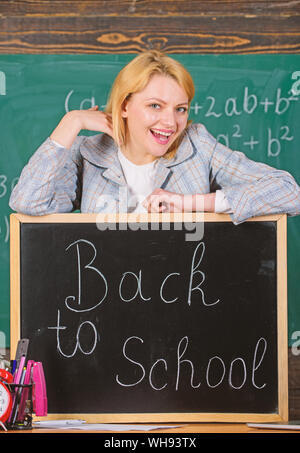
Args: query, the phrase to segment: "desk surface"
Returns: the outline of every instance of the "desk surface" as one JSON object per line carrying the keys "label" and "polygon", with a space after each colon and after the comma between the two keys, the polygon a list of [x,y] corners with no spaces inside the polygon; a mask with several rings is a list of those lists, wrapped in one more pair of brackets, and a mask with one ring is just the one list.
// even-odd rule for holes
{"label": "desk surface", "polygon": [[[126,431],[126,433],[140,433],[144,434],[147,433],[148,435],[160,433],[175,433],[179,434],[188,433],[192,434],[201,433],[300,433],[300,430],[285,430],[252,428],[246,425],[248,424],[224,423],[189,423],[176,428],[168,429],[159,429],[148,431]],[[125,433],[125,431],[102,431],[70,429],[49,429],[35,428],[35,429],[24,431],[7,431],[7,434],[12,433],[89,433],[94,432],[114,434],[119,433]],[[159,423],[160,427],[165,424]]]}

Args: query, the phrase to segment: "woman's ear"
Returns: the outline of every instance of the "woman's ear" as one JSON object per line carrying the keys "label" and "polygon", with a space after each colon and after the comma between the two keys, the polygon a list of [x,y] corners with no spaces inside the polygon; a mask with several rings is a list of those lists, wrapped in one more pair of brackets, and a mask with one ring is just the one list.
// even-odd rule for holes
{"label": "woman's ear", "polygon": [[131,98],[132,94],[133,93],[129,93],[126,97],[121,106],[121,115],[123,118],[127,118],[128,116],[128,104]]}
{"label": "woman's ear", "polygon": [[128,101],[129,100],[125,99],[122,104],[121,109],[121,115],[123,118],[127,118],[128,114]]}

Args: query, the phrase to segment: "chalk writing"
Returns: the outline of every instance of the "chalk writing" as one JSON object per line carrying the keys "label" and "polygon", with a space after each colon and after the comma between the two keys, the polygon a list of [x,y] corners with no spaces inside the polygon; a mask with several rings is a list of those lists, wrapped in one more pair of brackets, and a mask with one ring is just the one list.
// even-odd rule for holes
{"label": "chalk writing", "polygon": [[294,331],[292,334],[291,338],[293,341],[291,350],[293,355],[300,355],[300,331]]}
{"label": "chalk writing", "polygon": [[[79,105],[79,109],[81,110],[83,109],[87,109],[95,106],[95,99],[93,95],[91,98],[86,98],[81,101]],[[65,101],[65,111],[68,112],[74,109],[71,109],[69,105],[71,96],[74,94],[74,90],[71,90],[67,95]]]}
{"label": "chalk writing", "polygon": [[6,243],[4,244],[9,244],[10,228],[9,219],[8,204],[8,200],[12,191],[14,187],[17,183],[20,177],[13,177],[10,181],[10,178],[5,174],[0,174],[0,201],[4,206],[4,210],[0,217],[0,241]]}
{"label": "chalk writing", "polygon": [[7,176],[2,174],[1,176],[0,174],[0,198],[4,197],[6,195],[7,189]]}
{"label": "chalk writing", "polygon": [[6,95],[6,77],[4,72],[2,71],[0,71],[0,95]]}
{"label": "chalk writing", "polygon": [[[91,312],[100,307],[107,297],[109,286],[107,277],[97,268],[91,264],[95,262],[97,255],[97,251],[96,247],[92,242],[85,239],[78,239],[67,246],[65,250],[66,252],[75,247],[76,253],[77,283],[77,297],[73,295],[68,295],[64,300],[65,307],[69,310],[76,313]],[[78,350],[86,355],[93,354],[100,337],[92,321],[85,321],[79,325],[76,336],[76,343],[72,352],[68,354],[64,352],[61,344],[62,340],[60,335],[62,331],[66,331],[67,327],[60,324],[60,311],[58,308],[57,315],[56,325],[47,328],[56,331],[56,347],[59,353],[67,358],[73,358]],[[195,248],[192,257],[191,262],[187,295],[187,305],[200,302],[207,307],[215,305],[220,302],[220,298],[212,302],[207,302],[204,291],[201,287],[205,280],[205,274],[199,268],[204,256],[205,250],[205,246],[204,242],[200,242]],[[148,301],[152,301],[152,296],[144,297],[142,289],[142,268],[137,271],[139,272],[127,271],[120,276],[119,291],[120,302],[131,303],[135,300]],[[86,301],[82,301],[82,285],[87,273],[92,273],[95,279],[100,280],[103,285],[102,293],[92,305],[89,298],[89,306],[86,308]],[[160,300],[167,305],[178,301],[178,297],[171,299],[166,299],[164,291],[168,281],[172,277],[176,276],[180,277],[180,273],[176,272],[172,272],[163,277],[159,290]],[[92,343],[92,347],[88,350],[84,350],[80,343],[80,333],[83,326],[89,326],[90,335]],[[88,248],[91,252],[91,258],[87,263],[83,263],[82,256],[82,247]],[[126,283],[128,288],[132,290],[132,294],[125,296]],[[201,280],[196,283],[194,281],[197,275],[201,275]],[[194,297],[191,296],[195,290]],[[200,297],[196,296],[200,293]]]}
{"label": "chalk writing", "polygon": [[[266,127],[266,141],[267,157],[277,157],[280,153],[282,149],[284,142],[289,142],[294,140],[294,137],[291,133],[289,126],[284,125],[279,128],[276,128],[273,132],[272,128]],[[233,124],[232,129],[225,133],[220,133],[216,136],[216,140],[221,143],[230,148],[232,139],[241,139],[241,142],[244,148],[252,151],[259,146],[261,142],[255,135],[247,136],[247,138],[244,138],[244,133],[241,128],[240,124]]]}
{"label": "chalk writing", "polygon": [[[80,239],[68,245],[66,252],[72,247],[76,246],[76,263],[78,280],[77,283],[77,299],[74,295],[70,295],[65,298],[65,304],[68,309],[77,312],[81,312],[92,311],[104,302],[108,293],[108,282],[107,278],[99,269],[92,265],[97,257],[97,249],[93,243],[84,239]],[[204,242],[199,242],[195,248],[191,261],[190,274],[187,295],[187,303],[190,307],[192,300],[197,300],[196,296],[192,297],[194,291],[200,292],[200,300],[204,306],[211,306],[220,302],[220,298],[212,302],[206,302],[205,293],[201,287],[205,280],[205,273],[198,269],[203,259],[205,251],[205,246]],[[153,297],[144,297],[142,290],[142,269],[139,269],[137,273],[132,271],[125,271],[120,278],[119,287],[119,296],[121,301],[127,302],[131,302],[139,298],[144,301],[149,301]],[[103,284],[103,292],[97,302],[87,308],[82,303],[82,293],[81,295],[82,282],[87,272],[92,272],[96,279],[100,279]],[[159,292],[162,302],[167,303],[173,303],[177,301],[177,297],[171,300],[167,300],[164,295],[164,289],[170,277],[176,275],[180,276],[180,273],[171,273],[163,277]],[[82,264],[81,251],[81,246],[86,246],[92,250],[92,259],[86,264]],[[128,281],[131,288],[135,288],[131,296],[124,296],[124,290]],[[195,284],[196,275],[201,275],[201,280]],[[77,303],[71,306],[72,301]]]}
{"label": "chalk writing", "polygon": [[299,100],[294,95],[299,94],[297,89],[300,84],[300,80],[293,84],[292,92],[292,96],[284,96],[282,93],[281,88],[277,88],[273,101],[266,97],[260,100],[257,94],[251,93],[249,87],[245,86],[244,89],[242,98],[240,99],[236,97],[229,97],[224,100],[220,101],[215,97],[210,95],[206,97],[202,105],[197,99],[191,106],[191,109],[194,114],[198,115],[199,113],[206,118],[212,117],[217,118],[224,117],[230,117],[239,116],[243,114],[251,115],[257,111],[258,109],[263,111],[266,115],[270,111],[277,115],[281,115],[288,111],[292,102]]}
{"label": "chalk writing", "polygon": [[[66,249],[67,250],[75,245],[76,245],[77,262],[78,278],[78,287],[77,308],[71,307],[69,304],[69,300],[75,301],[76,300],[75,296],[67,296],[65,300],[65,304],[69,310],[77,312],[83,312],[92,310],[98,306],[103,302],[107,295],[108,290],[108,286],[107,281],[104,275],[98,269],[91,265],[94,261],[97,255],[97,251],[95,246],[90,241],[83,239],[79,239],[69,245]],[[81,290],[82,274],[83,270],[89,270],[87,271],[95,272],[101,279],[104,284],[104,291],[102,296],[98,302],[94,305],[92,307],[84,308],[81,307]],[[93,252],[93,256],[90,262],[84,266],[82,270],[81,263],[79,244],[83,243],[87,244],[91,248]]]}
{"label": "chalk writing", "polygon": [[291,77],[294,80],[298,80],[292,84],[291,91],[292,94],[298,96],[296,95],[300,95],[300,71],[294,71]]}
{"label": "chalk writing", "polygon": [[[138,277],[134,272],[128,271],[124,273],[123,273],[119,286],[119,293],[120,299],[126,302],[129,302],[135,299],[138,295],[140,296],[142,300],[146,301],[147,300],[151,300],[151,297],[145,298],[142,293],[142,287],[141,289],[142,283],[142,270],[139,270],[138,275],[139,273]],[[131,275],[133,277],[137,284],[136,288],[136,292],[134,293],[132,297],[127,298],[123,296],[123,283],[126,278]]]}
{"label": "chalk writing", "polygon": [[0,239],[4,241],[4,243],[9,243],[10,229],[9,219],[8,215],[5,215],[0,217]]}
{"label": "chalk writing", "polygon": [[[253,349],[253,359],[250,365],[244,358],[239,356],[234,358],[229,362],[219,355],[215,355],[207,360],[202,377],[199,374],[199,369],[203,370],[203,366],[196,366],[189,356],[188,348],[190,340],[188,336],[183,336],[178,342],[176,349],[176,377],[173,381],[174,390],[178,392],[179,386],[188,385],[195,390],[204,384],[211,389],[216,389],[222,385],[226,385],[235,390],[241,390],[249,379],[253,388],[262,389],[267,383],[257,384],[255,375],[262,366],[267,347],[267,341],[261,337],[256,343]],[[75,312],[89,312],[101,309],[101,305],[105,300],[108,293],[108,280],[100,269],[94,266],[97,255],[97,248],[92,242],[85,239],[79,239],[67,245],[65,252],[75,249],[77,273],[77,296],[67,296],[64,301],[66,309]],[[116,373],[115,378],[116,383],[123,387],[135,387],[146,379],[151,389],[155,391],[161,391],[171,385],[171,377],[168,378],[170,357],[156,357],[147,372],[146,366],[134,356],[137,344],[144,345],[143,337],[133,335],[126,338],[122,346],[122,356],[127,362],[134,370],[134,379],[123,374]],[[61,322],[61,310],[57,309],[56,325],[47,327],[56,333],[56,349],[61,356],[71,359],[79,352],[87,356],[93,354],[99,342],[101,348],[100,334],[97,330],[96,325],[91,320],[81,321],[78,326],[71,350],[70,349],[70,339],[68,335],[68,327]],[[202,241],[197,244],[192,253],[189,276],[189,281],[186,301],[188,306],[199,302],[206,307],[214,306],[219,303],[220,299],[207,303],[202,285],[205,280],[205,273],[200,269],[205,253],[205,243]],[[121,273],[118,294],[121,303],[131,303],[135,300],[151,302],[152,296],[144,296],[142,288],[143,273],[141,267],[137,272],[129,271]],[[82,298],[82,281],[87,273],[91,273],[103,283],[103,291],[97,299],[97,303],[92,303],[87,309]],[[161,302],[168,305],[179,301],[178,296],[171,299],[166,298],[164,291],[169,279],[175,279],[180,282],[181,273],[177,272],[172,272],[163,277],[160,285],[159,294]],[[182,373],[182,368],[188,368],[190,372],[189,382],[183,382]],[[91,252],[90,258],[84,262],[82,256],[82,247],[88,248]],[[128,278],[132,293],[125,296],[124,289]],[[84,341],[81,338],[81,333],[85,329]],[[66,340],[67,349],[63,344]]]}
{"label": "chalk writing", "polygon": [[[205,279],[205,275],[202,271],[198,270],[198,268],[202,261],[204,254],[205,250],[205,246],[204,242],[200,242],[195,249],[192,260],[191,273],[190,272],[188,299],[188,304],[191,305],[191,299],[192,291],[196,291],[196,290],[200,292],[203,305],[208,306],[214,305],[220,302],[220,300],[219,299],[213,302],[209,303],[206,302],[204,292],[200,287],[203,283]],[[201,276],[201,281],[194,287],[192,286],[194,279],[195,274],[200,274]],[[195,263],[196,258],[198,250],[200,250],[200,256],[199,260]]]}
{"label": "chalk writing", "polygon": [[17,177],[13,178],[11,182],[9,184],[7,175],[3,174],[0,174],[0,199],[6,196],[6,195],[10,196],[10,194],[13,189],[17,183],[19,179],[19,177]]}
{"label": "chalk writing", "polygon": [[[60,335],[60,330],[65,330],[68,328],[65,326],[60,326],[60,309],[57,312],[57,325],[53,327],[47,327],[50,329],[56,330],[57,348],[58,352],[63,356],[67,358],[71,358],[74,357],[78,349],[85,355],[89,355],[93,353],[95,349],[99,336],[94,324],[90,321],[81,322],[77,330],[76,337],[76,344],[73,351],[69,354],[64,353],[61,346]],[[85,351],[80,343],[80,332],[84,326],[90,326],[92,334],[93,340],[93,344],[90,350]]]}
{"label": "chalk writing", "polygon": [[[160,391],[164,389],[173,382],[174,390],[178,391],[180,386],[187,386],[196,389],[205,384],[208,388],[213,389],[226,385],[235,390],[241,390],[249,379],[251,386],[257,389],[265,388],[266,382],[259,386],[256,383],[256,374],[262,366],[267,346],[267,342],[265,338],[260,338],[256,343],[253,352],[253,360],[247,370],[246,359],[239,357],[234,358],[228,363],[221,357],[216,355],[208,359],[207,363],[195,366],[192,360],[186,358],[189,342],[189,336],[182,337],[177,344],[176,353],[176,366],[175,381],[171,368],[169,371],[167,358],[160,358],[155,360],[147,376],[146,366],[142,363],[133,357],[133,350],[137,342],[144,344],[143,338],[136,336],[131,336],[125,340],[122,350],[123,357],[134,370],[135,381],[131,381],[123,375],[116,374],[115,379],[118,384],[123,387],[134,387],[140,384],[146,379],[151,388],[156,391]],[[190,378],[189,383],[183,381],[181,374],[182,368],[187,366],[190,370]],[[261,343],[263,346],[263,350],[259,356],[258,352]],[[235,370],[242,368],[242,373]],[[194,378],[197,370],[197,379]],[[158,380],[160,383],[159,387],[157,384]],[[172,357],[171,363],[175,360]],[[202,380],[200,376],[202,370]],[[236,381],[240,378],[240,382]]]}

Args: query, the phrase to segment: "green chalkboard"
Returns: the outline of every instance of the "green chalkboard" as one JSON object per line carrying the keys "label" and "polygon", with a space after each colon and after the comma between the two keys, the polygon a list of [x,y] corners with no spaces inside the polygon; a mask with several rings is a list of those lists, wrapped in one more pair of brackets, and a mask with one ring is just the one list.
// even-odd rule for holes
{"label": "green chalkboard", "polygon": [[[50,133],[67,110],[88,108],[95,104],[101,106],[105,105],[112,81],[122,67],[132,59],[134,55],[0,55],[0,257],[0,347],[9,346],[9,213],[8,201],[11,191],[22,169],[34,151]],[[300,184],[299,146],[300,140],[300,55],[178,55],[173,56],[183,63],[192,74],[196,88],[196,94],[191,107],[191,120],[204,123],[208,130],[223,143],[234,149],[243,151],[248,157],[291,172]],[[300,261],[300,217],[288,218],[288,292],[289,314],[289,340],[294,331],[300,330],[300,306],[298,299],[298,288]]]}

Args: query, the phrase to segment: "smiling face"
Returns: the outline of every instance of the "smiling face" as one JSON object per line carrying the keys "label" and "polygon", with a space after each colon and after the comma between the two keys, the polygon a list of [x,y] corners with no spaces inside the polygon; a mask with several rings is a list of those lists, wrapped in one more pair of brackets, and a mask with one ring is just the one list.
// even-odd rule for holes
{"label": "smiling face", "polygon": [[138,165],[149,163],[165,154],[174,142],[186,127],[188,118],[188,96],[182,87],[171,77],[157,74],[154,74],[144,89],[131,95],[129,99],[124,103],[122,111],[122,117],[126,119],[127,127],[126,142],[125,146],[121,148],[126,157],[134,163]]}

